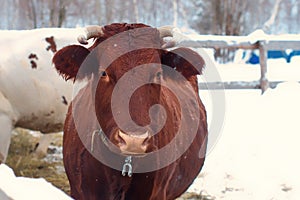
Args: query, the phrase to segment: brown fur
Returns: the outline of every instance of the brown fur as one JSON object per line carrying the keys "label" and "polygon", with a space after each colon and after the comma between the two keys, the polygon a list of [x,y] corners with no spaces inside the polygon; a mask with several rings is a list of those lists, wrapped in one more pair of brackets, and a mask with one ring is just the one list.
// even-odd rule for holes
{"label": "brown fur", "polygon": [[46,49],[47,51],[51,50],[53,53],[57,52],[57,47],[53,36],[49,37],[46,37],[45,39],[48,44],[49,42],[49,45]]}
{"label": "brown fur", "polygon": [[27,57],[30,59],[31,68],[34,69],[38,68],[37,67],[37,63],[33,60],[35,59],[36,60],[38,60],[38,58],[36,54],[32,53]]}
{"label": "brown fur", "polygon": [[35,61],[31,60],[30,62],[32,69],[36,69],[37,67],[37,65]]}
{"label": "brown fur", "polygon": [[30,59],[34,59],[38,60],[38,58],[36,54],[32,53],[27,57]]}
{"label": "brown fur", "polygon": [[[174,93],[159,83],[166,82],[176,87],[179,92],[185,96],[186,102],[190,102],[192,96],[185,95],[192,91],[198,98],[197,74],[201,74],[204,63],[203,59],[196,53],[186,48],[181,48],[171,51],[158,49],[162,44],[157,29],[153,28],[143,31],[134,31],[141,27],[149,27],[142,24],[113,24],[104,27],[104,36],[96,40],[94,45],[89,50],[75,45],[66,47],[58,52],[54,57],[53,61],[59,73],[66,79],[88,78],[89,82],[78,94],[70,105],[65,123],[63,148],[64,162],[71,188],[71,195],[76,199],[109,199],[113,200],[156,199],[164,200],[174,199],[182,194],[189,186],[200,171],[204,162],[204,158],[199,158],[199,150],[206,147],[207,133],[206,112],[200,98],[196,99],[199,109],[190,103],[190,117],[200,115],[198,131],[192,143],[179,159],[164,168],[152,172],[134,173],[131,178],[122,176],[120,171],[109,167],[100,162],[86,149],[91,147],[82,144],[90,144],[93,131],[99,128],[96,123],[99,122],[106,136],[117,145],[112,136],[118,128],[112,114],[111,105],[111,97],[114,86],[125,73],[139,65],[153,63],[165,64],[181,73],[189,82],[193,90],[188,92],[185,84],[171,76],[162,68],[148,67],[144,73],[135,75],[136,81],[155,80],[157,84],[147,84],[137,89],[130,99],[129,110],[133,121],[141,126],[150,124],[149,109],[153,104],[160,104],[165,108],[167,116],[166,122],[162,130],[151,138],[148,142],[147,153],[160,149],[170,143],[178,130],[180,122],[184,121],[188,125],[193,122],[189,119],[182,118],[179,101]],[[121,167],[124,156],[113,153],[102,144],[97,137],[94,144],[95,150],[103,160],[117,160]],[[115,54],[125,49],[129,52],[115,59],[105,71],[105,75],[99,78],[99,82],[92,74],[97,75],[102,71],[101,66],[105,66]],[[108,41],[104,47],[98,48],[97,45],[116,34],[130,29],[130,34],[126,35],[113,41]],[[184,125],[184,140],[177,142],[178,147],[187,142],[191,135],[188,127]],[[138,168],[145,164],[157,164],[155,163],[143,163],[143,159],[134,157],[133,167]],[[134,50],[142,43],[154,47]],[[82,63],[86,69],[76,77]],[[175,149],[168,153],[168,157],[172,157]],[[110,48],[113,43],[119,44],[116,48]],[[157,162],[167,158],[158,156]],[[124,82],[126,86],[130,87],[130,82]],[[156,116],[159,122],[161,116]],[[122,104],[122,99],[120,99],[118,103]],[[93,52],[89,53],[94,48]]]}

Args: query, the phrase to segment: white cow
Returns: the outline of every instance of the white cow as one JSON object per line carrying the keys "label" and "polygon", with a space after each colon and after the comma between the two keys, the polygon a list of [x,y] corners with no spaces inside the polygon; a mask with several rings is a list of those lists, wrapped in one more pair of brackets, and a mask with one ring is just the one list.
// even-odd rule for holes
{"label": "white cow", "polygon": [[52,58],[55,51],[70,44],[77,44],[77,36],[84,33],[84,28],[69,29],[48,28],[42,29],[15,31],[0,31],[0,163],[5,162],[7,155],[13,127],[20,127],[40,131],[44,133],[57,132],[62,130],[68,102],[70,102],[72,97],[72,83],[64,81],[57,73],[52,64]]}

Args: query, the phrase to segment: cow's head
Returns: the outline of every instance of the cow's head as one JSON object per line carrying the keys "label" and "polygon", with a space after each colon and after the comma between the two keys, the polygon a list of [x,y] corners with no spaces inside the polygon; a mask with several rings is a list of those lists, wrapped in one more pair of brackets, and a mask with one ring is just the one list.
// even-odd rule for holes
{"label": "cow's head", "polygon": [[[177,72],[189,82],[196,96],[198,95],[197,86],[197,80],[196,75],[201,73],[204,63],[203,59],[195,52],[186,48],[180,48],[170,51],[161,48],[164,44],[162,37],[171,36],[169,30],[152,28],[142,24],[113,24],[102,27],[91,27],[87,28],[87,36],[79,36],[79,41],[84,44],[91,38],[95,38],[93,46],[89,48],[77,45],[68,46],[57,52],[53,59],[56,68],[61,75],[66,79],[80,80],[85,78],[89,79],[94,90],[94,103],[97,118],[105,135],[114,144],[125,154],[141,154],[153,151],[162,147],[173,139],[180,123],[181,117],[178,99],[170,89],[164,86],[164,82],[173,85],[181,92],[188,94],[185,83],[180,79],[179,81],[171,71]],[[188,95],[185,99],[194,98]],[[162,105],[163,109],[156,105]]]}

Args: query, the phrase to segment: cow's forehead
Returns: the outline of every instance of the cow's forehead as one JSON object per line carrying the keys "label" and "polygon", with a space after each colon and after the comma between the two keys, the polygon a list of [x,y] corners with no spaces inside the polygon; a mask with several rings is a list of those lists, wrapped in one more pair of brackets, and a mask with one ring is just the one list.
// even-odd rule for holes
{"label": "cow's forehead", "polygon": [[125,30],[115,30],[115,32],[110,32],[106,33],[104,30],[105,34],[104,38],[99,38],[99,43],[106,47],[107,50],[118,51],[122,49],[135,50],[137,49],[149,47],[160,48],[161,46],[162,41],[159,36],[159,32],[156,28],[146,27],[142,27],[144,28],[140,28]]}
{"label": "cow's forehead", "polygon": [[135,24],[117,23],[113,23],[115,24],[106,25],[103,30],[104,34],[108,36],[109,37],[116,34],[123,32],[125,32],[131,30],[138,30],[139,28],[139,31],[135,33],[143,33],[142,29],[146,30],[146,28],[149,28],[155,30],[155,28],[151,28],[150,26],[142,24]]}
{"label": "cow's forehead", "polygon": [[134,68],[138,66],[153,63],[160,63],[160,51],[157,49],[160,49],[162,41],[160,39],[158,30],[154,28],[144,27],[146,28],[140,28],[125,30],[122,32],[118,30],[119,32],[104,40],[98,43],[94,50],[97,52],[98,61],[101,68],[107,69],[118,76],[120,76],[125,72]]}
{"label": "cow's forehead", "polygon": [[100,38],[99,37],[91,48],[93,49],[100,45],[104,48],[107,53],[113,53],[117,51],[122,51],[123,48],[128,51],[146,47],[151,48],[151,47],[160,48],[161,46],[162,40],[160,39],[160,35],[158,29],[147,26],[143,24],[112,24],[110,25],[104,26],[103,30],[103,34]]}
{"label": "cow's forehead", "polygon": [[[161,64],[160,53],[157,49],[151,48],[147,48],[149,49],[141,49],[129,52],[125,54],[118,57],[111,62],[110,58],[107,56],[101,56],[102,59],[99,60],[99,64],[100,68],[105,69],[110,75],[114,75],[114,76],[117,80],[121,77],[126,73],[130,71],[130,73],[136,77],[146,76],[145,77],[145,78],[151,76],[155,73],[161,70]],[[109,65],[107,64],[110,63]]]}

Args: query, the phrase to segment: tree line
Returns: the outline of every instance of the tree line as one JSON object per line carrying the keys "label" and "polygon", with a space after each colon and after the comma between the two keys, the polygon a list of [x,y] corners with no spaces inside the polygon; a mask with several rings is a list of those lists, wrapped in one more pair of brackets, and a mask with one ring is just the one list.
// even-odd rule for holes
{"label": "tree line", "polygon": [[[300,33],[300,1],[296,0],[190,0],[91,0],[2,0],[2,12],[0,12],[0,29],[30,29],[48,27],[70,27],[83,26],[93,24],[105,25],[115,22],[140,22],[153,26],[172,25],[180,27],[186,30],[193,30],[201,34],[228,35],[246,35],[252,32],[256,29],[262,29],[267,33],[277,34],[282,33]],[[225,49],[221,49],[216,51],[216,57],[222,58],[221,62],[226,62],[232,59],[233,53]]]}
{"label": "tree line", "polygon": [[249,1],[241,0],[162,0],[93,0],[89,1],[83,0],[3,0],[0,25],[0,29],[28,29],[46,27],[68,27],[83,26],[89,24],[107,24],[115,22],[142,22],[154,26],[159,26],[168,24],[172,24],[181,27],[191,28],[203,34],[234,35],[243,35],[248,34],[258,28],[264,28],[266,32],[273,33],[300,33],[300,2],[297,0],[253,0]]}

